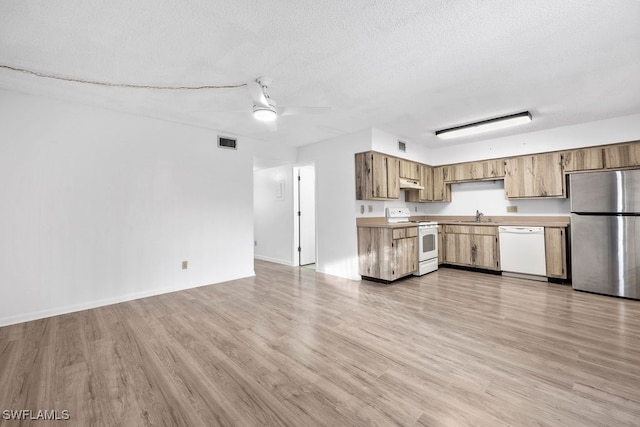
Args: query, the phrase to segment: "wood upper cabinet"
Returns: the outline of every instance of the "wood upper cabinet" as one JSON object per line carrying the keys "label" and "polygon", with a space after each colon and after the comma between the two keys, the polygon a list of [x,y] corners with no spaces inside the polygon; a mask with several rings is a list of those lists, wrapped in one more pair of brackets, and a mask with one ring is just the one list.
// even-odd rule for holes
{"label": "wood upper cabinet", "polygon": [[374,152],[366,152],[364,153],[357,153],[355,157],[356,181],[356,200],[364,200],[398,199],[400,194],[399,181],[399,159]]}
{"label": "wood upper cabinet", "polygon": [[411,161],[400,159],[400,170],[399,177],[417,180],[420,180],[420,164]]}
{"label": "wood upper cabinet", "polygon": [[445,167],[447,171],[446,176],[446,182],[459,182],[479,180],[494,179],[501,178],[505,176],[504,163],[503,159],[493,159],[484,161],[461,163],[448,166]]}
{"label": "wood upper cabinet", "polygon": [[446,171],[445,167],[438,167],[432,168],[433,176],[433,202],[451,202],[451,192],[450,185],[445,182]]}
{"label": "wood upper cabinet", "polygon": [[505,160],[505,192],[506,198],[564,197],[564,176],[562,168],[562,156],[560,152],[550,153],[509,158]]}
{"label": "wood upper cabinet", "polygon": [[399,159],[391,157],[385,156],[386,161],[387,177],[387,198],[392,199],[398,199],[400,195],[399,168]]}
{"label": "wood upper cabinet", "polygon": [[405,200],[408,202],[430,202],[434,201],[434,197],[433,168],[430,166],[420,164],[420,172],[419,179],[421,184],[424,188],[423,190],[407,191],[405,193]]}
{"label": "wood upper cabinet", "polygon": [[444,263],[460,265],[493,270],[499,270],[499,259],[497,231],[497,226],[468,226],[446,225],[444,233]]}
{"label": "wood upper cabinet", "polygon": [[421,165],[420,172],[420,179],[422,186],[423,184],[424,189],[419,191],[419,201],[424,202],[429,202],[434,200],[434,181],[433,183],[434,176],[433,167],[425,165]]}
{"label": "wood upper cabinet", "polygon": [[550,277],[566,279],[568,277],[567,256],[567,242],[566,227],[545,227],[545,245],[546,267],[546,275]]}
{"label": "wood upper cabinet", "polygon": [[614,145],[615,146],[606,146],[603,148],[604,158],[604,168],[609,169],[635,167],[640,166],[640,141],[631,143]]}
{"label": "wood upper cabinet", "polygon": [[603,169],[604,165],[603,156],[603,151],[602,147],[598,147],[592,148],[579,149],[568,151],[562,153],[564,171],[568,172]]}
{"label": "wood upper cabinet", "polygon": [[412,273],[417,270],[418,258],[417,225],[399,228],[371,227],[358,227],[358,241],[359,273],[363,276],[388,281],[392,281]]}

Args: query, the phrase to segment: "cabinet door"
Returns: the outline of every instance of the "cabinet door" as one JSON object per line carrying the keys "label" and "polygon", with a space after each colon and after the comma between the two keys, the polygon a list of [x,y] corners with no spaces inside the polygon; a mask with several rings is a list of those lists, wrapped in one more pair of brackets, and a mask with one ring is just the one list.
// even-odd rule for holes
{"label": "cabinet door", "polygon": [[420,180],[420,165],[421,164],[406,160],[400,160],[400,172],[399,176],[403,178],[413,179]]}
{"label": "cabinet door", "polygon": [[439,226],[438,235],[438,263],[441,264],[445,262],[445,256],[444,258],[445,251],[445,247],[444,234],[442,231],[442,226]]}
{"label": "cabinet door", "polygon": [[355,154],[356,180],[356,200],[398,199],[400,191],[399,184],[399,159],[373,152]]}
{"label": "cabinet door", "polygon": [[431,166],[422,165],[421,170],[421,182],[424,187],[424,190],[420,190],[419,195],[421,201],[434,201],[434,172]]}
{"label": "cabinet door", "polygon": [[384,236],[383,229],[371,227],[358,227],[357,231],[358,237],[358,250],[359,274],[363,276],[376,277],[381,277],[380,264],[378,261],[379,251],[378,249],[383,243]]}
{"label": "cabinet door", "polygon": [[359,271],[359,275],[386,280],[393,280],[396,278],[395,273],[395,252],[394,241],[392,238],[392,230],[378,227],[358,227],[358,249]]}
{"label": "cabinet door", "polygon": [[640,141],[632,143],[617,145],[616,146],[604,147],[604,167],[610,169],[632,167],[640,166]]}
{"label": "cabinet door", "polygon": [[387,170],[386,157],[377,153],[369,152],[357,153],[355,156],[356,182],[356,200],[371,200],[387,198]]}
{"label": "cabinet door", "polygon": [[463,163],[445,166],[446,172],[446,182],[460,182],[500,178],[505,176],[503,159],[494,159],[491,160]]}
{"label": "cabinet door", "polygon": [[496,236],[489,234],[474,234],[450,233],[445,230],[444,237],[444,261],[448,263],[468,266],[493,270],[498,270],[497,245],[498,245]]}
{"label": "cabinet door", "polygon": [[495,236],[485,235],[472,235],[472,246],[471,248],[472,252],[471,256],[472,266],[482,268],[494,270],[498,270],[498,265],[496,256],[497,240]]}
{"label": "cabinet door", "polygon": [[546,275],[550,277],[563,278],[567,279],[567,268],[566,261],[567,257],[566,252],[566,233],[565,228],[561,227],[555,228],[545,227],[545,245],[546,267]]}
{"label": "cabinet door", "polygon": [[395,265],[394,278],[400,278],[416,271],[417,269],[417,259],[418,255],[417,250],[417,238],[413,237],[414,238],[407,238],[399,239],[394,241],[395,261]]}
{"label": "cabinet door", "polygon": [[386,197],[390,199],[398,199],[400,194],[399,172],[399,168],[400,164],[398,159],[391,157],[385,157],[386,169],[386,182],[387,192]]}
{"label": "cabinet door", "polygon": [[506,198],[558,197],[564,197],[564,177],[562,169],[562,157],[560,153],[549,153],[537,155],[524,156],[506,159],[505,164],[505,192]]}
{"label": "cabinet door", "polygon": [[471,259],[472,245],[471,235],[465,234],[449,233],[445,233],[444,238],[445,253],[444,258],[446,263],[467,265],[471,265],[472,263]]}
{"label": "cabinet door", "polygon": [[600,146],[596,148],[577,149],[562,153],[564,171],[567,172],[602,169],[604,165],[603,156],[603,150]]}
{"label": "cabinet door", "polygon": [[441,166],[444,172],[443,176],[443,180],[448,183],[451,182],[456,182],[463,181],[465,173],[464,166],[463,164],[452,164],[454,165]]}
{"label": "cabinet door", "polygon": [[448,202],[452,201],[451,200],[450,185],[445,183],[445,167],[437,167],[433,169],[433,201]]}
{"label": "cabinet door", "polygon": [[387,196],[388,177],[387,172],[387,157],[376,153],[371,153],[370,155],[371,159],[370,164],[372,188],[372,196],[375,198],[386,198]]}

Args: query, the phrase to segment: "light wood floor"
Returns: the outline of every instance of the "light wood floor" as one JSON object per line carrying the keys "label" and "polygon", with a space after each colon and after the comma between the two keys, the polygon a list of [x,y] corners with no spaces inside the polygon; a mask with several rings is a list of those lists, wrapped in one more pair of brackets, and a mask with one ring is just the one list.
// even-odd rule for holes
{"label": "light wood floor", "polygon": [[[164,425],[204,426],[225,425],[250,426],[278,425],[299,426],[325,425],[482,426],[640,426],[640,302],[576,292],[565,286],[448,269],[389,285],[344,280],[303,269],[256,261],[256,277],[0,328],[0,409],[68,410],[72,420],[58,424],[110,426]],[[17,421],[0,421],[2,425],[21,425]]]}

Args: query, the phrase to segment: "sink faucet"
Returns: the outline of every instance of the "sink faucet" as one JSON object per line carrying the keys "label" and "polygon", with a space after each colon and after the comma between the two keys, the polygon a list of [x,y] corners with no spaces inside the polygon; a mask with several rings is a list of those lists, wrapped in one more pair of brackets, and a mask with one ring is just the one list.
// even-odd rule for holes
{"label": "sink faucet", "polygon": [[484,214],[478,210],[476,210],[476,214],[475,218],[476,222],[481,222],[481,218]]}

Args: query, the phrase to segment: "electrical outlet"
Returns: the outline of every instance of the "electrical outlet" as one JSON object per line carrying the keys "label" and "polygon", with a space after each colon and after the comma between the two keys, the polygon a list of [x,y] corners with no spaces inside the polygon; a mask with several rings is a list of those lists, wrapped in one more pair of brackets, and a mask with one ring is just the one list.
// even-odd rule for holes
{"label": "electrical outlet", "polygon": [[518,210],[517,205],[510,205],[509,207],[508,205],[506,209],[508,213],[514,213],[518,212]]}
{"label": "electrical outlet", "polygon": [[360,205],[360,213],[363,214],[364,214],[365,210],[365,206],[364,205]]}
{"label": "electrical outlet", "polygon": [[184,270],[188,268],[188,261],[184,260],[186,261],[182,261],[182,269]]}
{"label": "electrical outlet", "polygon": [[368,212],[371,213],[373,212],[373,207],[372,205],[368,205]]}
{"label": "electrical outlet", "polygon": [[257,247],[258,243],[257,240],[254,240],[254,247]]}
{"label": "electrical outlet", "polygon": [[414,212],[416,212],[417,214],[418,210],[416,205],[414,208]]}

